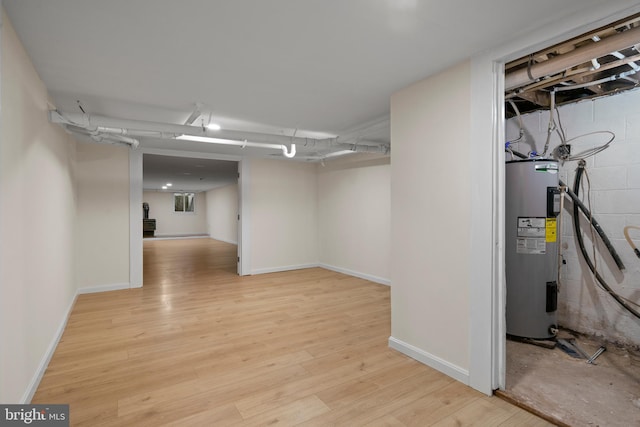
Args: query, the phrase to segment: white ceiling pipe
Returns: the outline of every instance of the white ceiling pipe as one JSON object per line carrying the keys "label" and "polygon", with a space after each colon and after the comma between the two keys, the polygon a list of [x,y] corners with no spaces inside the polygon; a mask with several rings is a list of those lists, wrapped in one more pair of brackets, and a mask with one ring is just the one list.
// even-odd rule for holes
{"label": "white ceiling pipe", "polygon": [[204,130],[200,127],[176,124],[113,118],[101,116],[88,116],[78,113],[60,113],[56,111],[50,111],[50,121],[54,123],[65,123],[91,130],[103,129],[104,132],[119,133],[123,131],[127,134],[137,136],[141,133],[145,136],[161,138],[172,138],[179,135],[191,135],[240,141],[249,140],[257,142],[284,144],[293,143],[304,144],[305,138],[251,132],[224,130],[216,131]]}
{"label": "white ceiling pipe", "polygon": [[126,143],[127,144],[131,145],[132,148],[137,149],[139,145],[139,141],[136,139],[124,136],[116,135],[111,135],[107,138]]}
{"label": "white ceiling pipe", "polygon": [[337,150],[324,154],[324,156],[331,154],[335,152],[345,152],[350,151],[356,153],[372,153],[383,154],[385,155],[390,153],[390,149],[389,146],[372,146],[362,145],[345,144],[337,146],[333,146]]}
{"label": "white ceiling pipe", "polygon": [[[328,144],[335,143],[335,138],[316,139],[263,133],[227,130],[212,131],[193,126],[175,124],[112,118],[101,116],[89,116],[78,113],[60,113],[56,111],[50,111],[50,121],[54,123],[64,123],[92,130],[100,128],[103,132],[117,133],[124,129],[126,134],[137,136],[146,136],[162,138],[170,137],[168,134],[179,135],[192,135],[241,141],[247,140],[255,142],[279,144],[292,144],[303,145],[311,142]],[[377,142],[365,141],[359,141],[358,144],[377,145],[385,145]],[[151,135],[154,131],[158,135]]]}
{"label": "white ceiling pipe", "polygon": [[[50,122],[69,125],[95,132],[167,139],[171,139],[181,135],[188,135],[239,141],[249,141],[265,144],[277,144],[279,147],[286,144],[295,144],[305,146],[312,144],[320,147],[351,146],[352,144],[344,143],[336,138],[316,139],[251,132],[224,130],[215,131],[205,130],[198,127],[175,124],[112,118],[101,116],[89,116],[78,113],[61,113],[57,111],[50,111]],[[372,141],[357,140],[357,145],[362,146],[384,147],[381,149],[389,151],[388,144]]]}
{"label": "white ceiling pipe", "polygon": [[84,136],[88,136],[94,141],[100,143],[106,143],[116,145],[122,145],[131,148],[137,148],[139,143],[137,140],[131,138],[123,137],[110,136],[96,135],[89,135],[78,133],[80,135]]}
{"label": "white ceiling pipe", "polygon": [[139,145],[139,141],[136,139],[121,135],[111,135],[109,134],[105,135],[98,132],[87,132],[86,129],[68,125],[63,125],[66,130],[73,133],[84,136],[90,137],[93,141],[98,142],[114,143],[120,145],[125,145],[131,148],[136,149]]}
{"label": "white ceiling pipe", "polygon": [[250,148],[271,149],[281,150],[286,158],[293,158],[296,153],[296,148],[295,144],[291,144],[291,148],[289,150],[285,144],[272,144],[258,143],[246,141],[239,141],[217,138],[206,137],[190,135],[180,135],[174,139],[182,140],[186,140],[207,143],[236,146],[243,148],[250,147]]}
{"label": "white ceiling pipe", "polygon": [[512,90],[522,86],[532,81],[529,76],[529,72],[534,81],[540,78],[556,74],[573,67],[586,62],[590,62],[593,58],[597,58],[634,46],[640,42],[640,26],[638,26],[615,35],[600,40],[599,42],[581,47],[543,62],[531,65],[528,72],[527,67],[506,74],[505,79],[505,90]]}

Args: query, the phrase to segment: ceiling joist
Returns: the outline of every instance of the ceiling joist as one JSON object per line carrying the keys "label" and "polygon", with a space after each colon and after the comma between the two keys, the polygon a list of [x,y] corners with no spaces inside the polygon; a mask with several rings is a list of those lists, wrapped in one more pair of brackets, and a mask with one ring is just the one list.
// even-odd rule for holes
{"label": "ceiling joist", "polygon": [[549,92],[557,91],[557,105],[615,93],[637,87],[640,74],[635,75],[640,69],[636,62],[640,60],[640,13],[593,31],[511,62],[505,65],[505,97],[519,102],[519,107],[522,112],[532,111],[549,107]]}

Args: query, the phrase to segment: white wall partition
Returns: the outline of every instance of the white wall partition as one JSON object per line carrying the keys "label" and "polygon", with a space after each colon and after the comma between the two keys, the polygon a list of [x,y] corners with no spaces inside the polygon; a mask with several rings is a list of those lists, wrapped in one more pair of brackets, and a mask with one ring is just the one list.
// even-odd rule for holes
{"label": "white wall partition", "polygon": [[293,161],[252,159],[250,164],[251,178],[249,183],[251,251],[251,268],[253,274],[314,266],[318,264],[317,211],[317,186],[315,165]]}
{"label": "white wall partition", "polygon": [[206,192],[207,214],[207,223],[208,233],[211,238],[229,243],[237,244],[238,240],[238,216],[239,212],[238,205],[238,183],[227,185],[210,190]]}
{"label": "white wall partition", "polygon": [[328,163],[318,167],[318,219],[320,264],[324,267],[371,280],[383,284],[390,284],[390,172],[389,157],[372,162],[352,163]]}
{"label": "white wall partition", "polygon": [[130,222],[129,211],[129,148],[120,146],[85,143],[77,143],[77,165],[76,170],[78,198],[77,223],[78,241],[76,257],[78,261],[77,275],[78,285],[85,292],[89,290],[103,290],[129,288],[129,226]]}
{"label": "white wall partition", "polygon": [[0,403],[29,403],[34,392],[61,335],[76,292],[75,268],[76,202],[74,168],[75,142],[60,128],[48,122],[48,94],[3,10],[2,13],[1,43],[2,55],[1,80],[1,109],[2,117],[0,155]]}
{"label": "white wall partition", "polygon": [[391,170],[391,289],[392,331],[390,345],[464,382],[468,381],[469,355],[469,281],[471,272],[469,266],[469,235],[472,223],[470,198],[471,186],[469,164],[471,72],[469,62],[464,62],[442,73],[412,85],[394,94],[391,100],[391,135],[393,147]]}

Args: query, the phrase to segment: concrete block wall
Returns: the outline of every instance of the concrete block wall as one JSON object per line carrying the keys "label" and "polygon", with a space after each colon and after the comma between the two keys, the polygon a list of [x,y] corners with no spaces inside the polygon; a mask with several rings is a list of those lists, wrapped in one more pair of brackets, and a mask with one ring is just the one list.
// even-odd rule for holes
{"label": "concrete block wall", "polygon": [[[587,172],[590,183],[590,203],[593,214],[608,236],[626,266],[626,270],[620,273],[596,234],[596,263],[598,271],[618,294],[640,305],[640,259],[636,257],[623,235],[623,228],[628,225],[640,226],[640,89],[594,100],[588,100],[560,107],[560,119],[568,139],[584,134],[597,131],[610,131],[615,133],[615,139],[606,150],[587,159]],[[636,346],[640,345],[640,321],[625,310],[604,290],[599,287],[579,252],[574,234],[571,201],[567,197],[562,218],[562,229],[561,233],[563,254],[566,264],[562,266],[559,302],[559,325],[581,332],[601,337],[607,340]],[[528,142],[518,144],[515,149],[526,154],[531,148],[531,143],[539,153],[543,150],[547,134],[549,110],[526,114],[522,117]],[[595,134],[571,142],[573,154],[603,144],[610,137],[606,134]],[[560,178],[572,189],[577,160],[561,164]],[[514,118],[508,120],[506,126],[507,141],[518,137],[518,121]],[[585,247],[592,254],[592,238],[587,220],[583,220]],[[630,234],[636,245],[640,247],[640,231],[631,230]],[[551,140],[550,151],[559,144],[559,137],[554,134]],[[587,205],[589,201],[583,189],[580,196]]]}

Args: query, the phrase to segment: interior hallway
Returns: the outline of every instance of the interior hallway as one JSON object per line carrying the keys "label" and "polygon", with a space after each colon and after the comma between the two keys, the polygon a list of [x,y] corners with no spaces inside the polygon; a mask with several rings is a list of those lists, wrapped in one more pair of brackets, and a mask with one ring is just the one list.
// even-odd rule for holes
{"label": "interior hallway", "polygon": [[236,276],[236,246],[208,239],[144,241],[145,288],[79,296],[64,334],[32,403],[69,403],[73,426],[152,425],[200,426],[205,425],[372,425],[417,426],[439,425],[546,426],[546,422],[499,399],[486,397],[454,380],[387,347],[390,330],[389,287],[318,268],[246,277]]}

